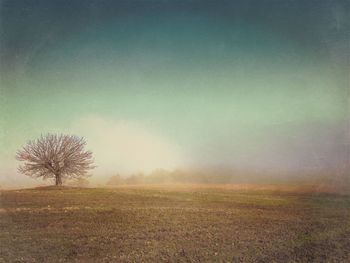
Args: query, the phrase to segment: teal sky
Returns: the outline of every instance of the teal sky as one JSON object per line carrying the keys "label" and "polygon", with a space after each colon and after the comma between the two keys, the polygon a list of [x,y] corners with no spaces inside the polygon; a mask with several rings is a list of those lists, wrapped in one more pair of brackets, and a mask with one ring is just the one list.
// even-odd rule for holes
{"label": "teal sky", "polygon": [[95,155],[98,168],[94,175],[102,177],[116,172],[127,173],[158,168],[207,167],[226,167],[231,169],[292,171],[316,169],[347,169],[349,162],[349,1],[249,1],[0,1],[1,105],[1,136],[0,159],[2,172],[0,179],[6,183],[22,176],[12,174],[17,164],[13,159],[15,151],[28,140],[47,132],[67,132],[85,136]]}

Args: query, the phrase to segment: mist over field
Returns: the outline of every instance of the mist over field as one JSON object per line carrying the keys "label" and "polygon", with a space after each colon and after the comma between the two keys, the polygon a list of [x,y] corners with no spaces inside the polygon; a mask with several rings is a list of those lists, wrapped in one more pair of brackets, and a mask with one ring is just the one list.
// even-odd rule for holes
{"label": "mist over field", "polygon": [[74,134],[86,137],[87,147],[93,152],[97,168],[91,171],[90,185],[106,185],[112,176],[120,175],[124,179],[137,174],[150,175],[160,170],[173,174],[180,171],[191,182],[207,183],[274,182],[310,182],[344,186],[349,184],[350,137],[349,82],[349,5],[347,1],[221,1],[0,1],[0,187],[25,187],[45,184],[40,180],[33,180],[17,172],[18,163],[14,157],[17,150],[28,141],[48,132]]}
{"label": "mist over field", "polygon": [[0,262],[68,262],[276,262],[291,263],[314,262],[350,262],[350,87],[349,82],[350,4],[348,0],[13,0],[0,0]]}

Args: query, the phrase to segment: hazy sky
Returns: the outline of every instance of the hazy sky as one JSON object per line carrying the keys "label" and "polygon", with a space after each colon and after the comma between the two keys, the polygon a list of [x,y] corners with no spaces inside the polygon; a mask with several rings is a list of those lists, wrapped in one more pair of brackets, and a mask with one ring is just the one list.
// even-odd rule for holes
{"label": "hazy sky", "polygon": [[47,132],[73,133],[86,137],[90,149],[94,151],[97,167],[94,176],[104,178],[116,172],[125,174],[138,171],[150,171],[156,168],[206,167],[211,166],[253,170],[281,170],[344,169],[349,166],[349,28],[349,1],[274,1],[182,1],[178,0],[132,1],[95,1],[0,0],[0,115],[0,184],[10,184],[25,177],[16,173],[15,151],[28,140]]}

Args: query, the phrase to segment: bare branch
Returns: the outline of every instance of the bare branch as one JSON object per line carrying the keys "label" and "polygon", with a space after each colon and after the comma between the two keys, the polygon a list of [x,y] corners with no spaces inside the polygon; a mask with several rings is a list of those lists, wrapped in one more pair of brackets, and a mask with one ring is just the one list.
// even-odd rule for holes
{"label": "bare branch", "polygon": [[31,177],[47,179],[50,178],[56,179],[56,184],[61,184],[63,179],[74,179],[86,176],[88,171],[94,168],[93,164],[92,151],[85,151],[86,142],[84,138],[72,135],[54,134],[49,134],[45,135],[41,135],[37,140],[28,141],[26,145],[16,153],[16,159],[25,163],[20,165],[18,171]]}

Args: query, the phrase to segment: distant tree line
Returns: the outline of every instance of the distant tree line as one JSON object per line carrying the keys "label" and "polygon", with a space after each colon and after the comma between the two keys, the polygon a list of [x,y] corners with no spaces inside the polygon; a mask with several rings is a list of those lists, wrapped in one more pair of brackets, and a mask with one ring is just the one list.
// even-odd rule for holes
{"label": "distant tree line", "polygon": [[220,168],[210,169],[206,169],[198,170],[194,169],[169,171],[162,169],[158,169],[148,174],[140,173],[132,174],[127,176],[118,174],[111,176],[107,182],[107,185],[121,185],[144,184],[204,184],[233,184],[260,183],[309,183],[318,184],[322,181],[326,181],[330,179],[328,173],[321,175],[319,171],[315,172],[302,173],[295,175],[294,173],[278,172],[250,171],[241,171],[237,170]]}
{"label": "distant tree line", "polygon": [[244,176],[238,175],[228,171],[223,171],[219,172],[219,173],[189,170],[180,170],[170,171],[162,169],[158,169],[148,174],[140,173],[134,174],[127,176],[122,176],[118,174],[111,176],[106,185],[140,184],[165,184],[184,183],[188,183],[207,184],[205,183],[215,184],[230,183],[243,182]]}

